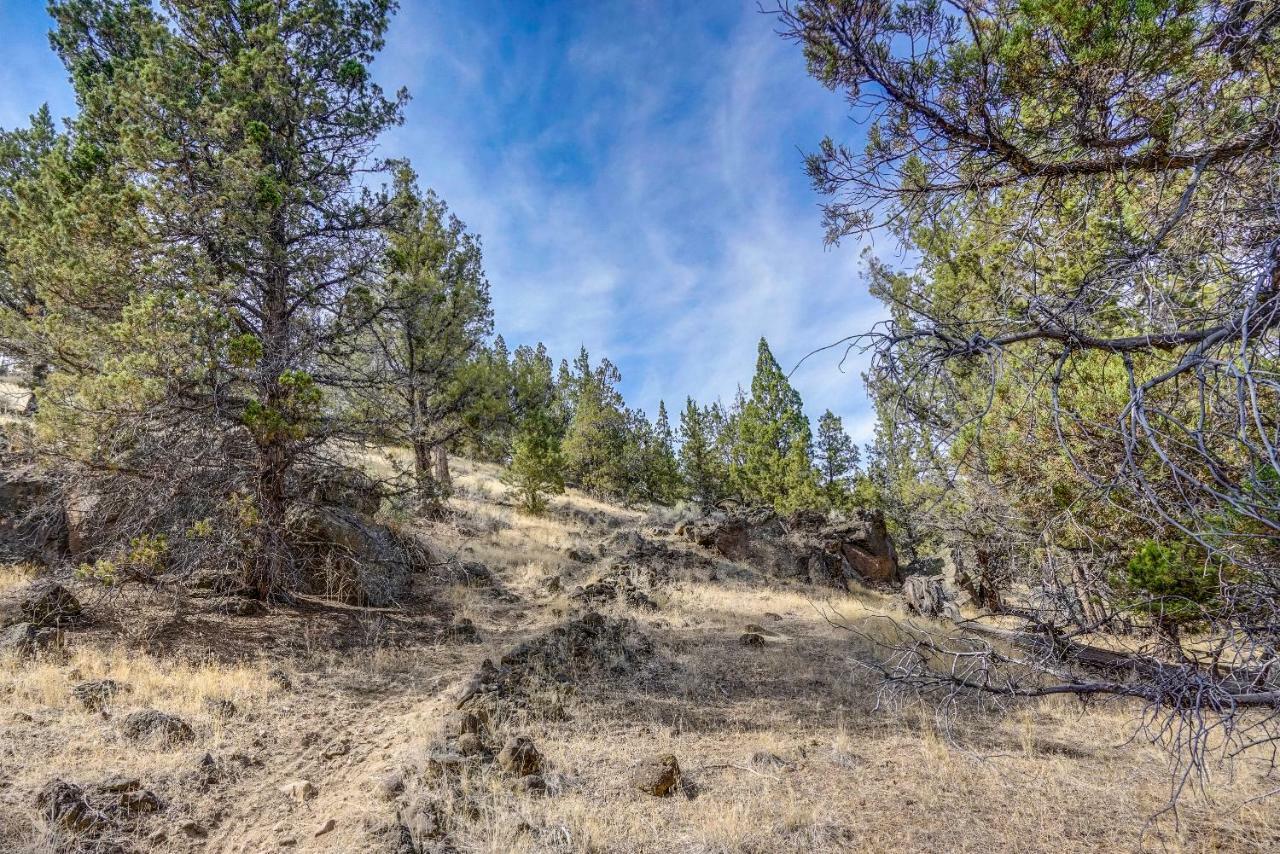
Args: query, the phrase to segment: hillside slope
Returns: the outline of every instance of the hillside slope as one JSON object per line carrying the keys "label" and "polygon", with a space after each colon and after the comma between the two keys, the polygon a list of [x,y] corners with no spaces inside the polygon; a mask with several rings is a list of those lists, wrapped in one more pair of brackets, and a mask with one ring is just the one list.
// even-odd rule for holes
{"label": "hillside slope", "polygon": [[[66,637],[66,647],[0,666],[0,849],[19,851],[676,851],[699,852],[921,851],[1276,850],[1280,845],[1280,810],[1275,799],[1252,800],[1276,786],[1260,756],[1221,767],[1205,791],[1186,791],[1177,814],[1149,820],[1169,802],[1171,775],[1163,752],[1130,738],[1133,723],[1124,707],[1085,708],[1068,699],[1029,703],[998,714],[967,709],[955,720],[885,696],[863,663],[876,653],[840,626],[855,622],[871,633],[903,616],[891,597],[870,591],[848,595],[768,578],[752,567],[724,561],[673,535],[674,514],[621,508],[570,492],[538,518],[517,511],[493,467],[457,460],[456,495],[446,521],[412,523],[439,551],[438,566],[415,578],[414,596],[399,609],[370,609],[306,599],[294,607],[230,614],[223,604],[173,591],[110,590],[67,584],[85,605],[85,621]],[[189,726],[135,739],[145,709],[175,715]],[[10,567],[2,585],[18,592],[30,581],[22,567]]]}

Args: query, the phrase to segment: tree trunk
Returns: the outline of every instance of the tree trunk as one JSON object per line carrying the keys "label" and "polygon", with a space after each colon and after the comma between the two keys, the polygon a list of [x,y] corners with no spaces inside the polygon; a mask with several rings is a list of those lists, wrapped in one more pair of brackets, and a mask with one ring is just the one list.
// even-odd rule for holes
{"label": "tree trunk", "polygon": [[259,599],[268,599],[280,591],[288,569],[290,558],[286,532],[287,498],[286,494],[287,460],[286,449],[282,441],[278,440],[259,446],[258,500],[259,520],[258,550],[249,587]]}
{"label": "tree trunk", "polygon": [[32,365],[29,386],[30,395],[24,409],[24,415],[33,416],[38,412],[38,395],[46,383],[50,367],[48,363],[43,361],[39,361]]}
{"label": "tree trunk", "polygon": [[451,478],[447,452],[444,445],[436,445],[432,448],[433,466],[433,476],[436,486],[438,495],[443,498],[451,492]]}
{"label": "tree trunk", "polygon": [[432,462],[432,446],[424,440],[416,438],[412,441],[414,457],[414,484],[417,494],[417,503],[421,509],[430,509],[435,503],[435,497],[433,491]]}

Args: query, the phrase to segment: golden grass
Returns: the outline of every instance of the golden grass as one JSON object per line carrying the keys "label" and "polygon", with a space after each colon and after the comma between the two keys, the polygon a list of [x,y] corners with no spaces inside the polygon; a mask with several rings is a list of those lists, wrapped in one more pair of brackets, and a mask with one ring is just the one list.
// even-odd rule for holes
{"label": "golden grass", "polygon": [[[546,797],[513,793],[510,780],[487,764],[448,780],[428,768],[443,720],[478,664],[561,622],[573,604],[545,583],[558,575],[566,588],[592,579],[609,564],[569,561],[568,548],[598,548],[614,530],[638,529],[658,519],[646,509],[617,508],[571,491],[538,517],[517,510],[495,466],[454,459],[453,515],[443,521],[411,520],[445,553],[487,564],[501,591],[423,580],[422,599],[449,619],[472,618],[484,643],[468,646],[429,638],[403,647],[327,650],[303,636],[293,690],[279,690],[266,674],[281,661],[219,664],[153,657],[120,646],[77,643],[61,658],[0,662],[0,725],[17,711],[35,718],[9,733],[5,745],[12,803],[54,776],[80,781],[117,768],[153,780],[185,774],[193,751],[251,749],[264,763],[224,791],[175,793],[173,811],[206,816],[228,812],[225,828],[188,847],[208,851],[378,851],[370,828],[395,824],[397,809],[423,796],[443,810],[451,845],[461,852],[732,852],[905,851],[909,852],[1280,851],[1280,802],[1258,797],[1277,787],[1260,751],[1233,763],[1216,762],[1204,789],[1185,792],[1176,816],[1164,813],[1173,780],[1165,751],[1133,737],[1137,709],[1124,704],[1082,706],[1066,697],[1014,704],[1002,711],[966,706],[944,716],[931,704],[883,697],[876,676],[861,664],[877,651],[841,626],[881,639],[907,620],[895,598],[869,590],[852,595],[769,582],[752,569],[722,564],[718,582],[679,574],[654,595],[663,606],[654,613],[607,605],[653,639],[659,667],[653,673],[574,683],[556,694],[569,717],[515,716],[498,721],[492,747],[516,732],[531,736],[546,759]],[[195,727],[198,739],[188,750],[142,751],[121,744],[112,720],[136,707],[179,713]],[[626,779],[637,761],[667,751],[679,757],[690,795],[659,799],[635,792]],[[107,718],[82,710],[70,693],[76,681],[109,677],[132,685]],[[313,779],[322,793],[308,806],[291,805],[278,794],[279,785],[298,776]],[[394,802],[374,797],[371,781],[390,770],[406,775],[407,792]],[[210,714],[205,699],[230,699],[241,713],[225,724]],[[356,745],[348,755],[325,761],[319,748],[339,735]],[[764,648],[745,648],[737,639],[750,623],[769,631]],[[0,588],[22,583],[26,569],[0,567]],[[331,816],[338,829],[317,839],[313,830]]]}

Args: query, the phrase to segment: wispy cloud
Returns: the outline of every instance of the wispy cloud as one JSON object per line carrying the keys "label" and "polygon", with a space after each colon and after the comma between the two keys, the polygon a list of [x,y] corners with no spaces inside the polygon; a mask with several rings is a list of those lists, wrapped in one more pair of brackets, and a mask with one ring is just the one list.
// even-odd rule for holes
{"label": "wispy cloud", "polygon": [[[485,238],[499,328],[514,341],[544,340],[557,355],[571,356],[580,343],[620,364],[628,399],[653,413],[659,400],[731,398],[738,384],[749,383],[758,338],[764,334],[787,369],[815,348],[871,326],[882,314],[861,280],[860,245],[824,247],[815,197],[803,176],[801,152],[827,133],[850,129],[843,102],[807,77],[798,49],[776,37],[773,21],[746,4],[738,8],[635,2],[558,6],[555,14],[505,16],[498,7],[446,5],[425,22],[412,15],[399,21],[380,71],[386,80],[406,79],[416,92],[406,129],[390,143],[415,159],[424,175]],[[793,377],[813,416],[828,407],[843,415],[858,439],[869,438],[872,417],[858,376],[864,362],[854,357],[841,373],[836,351],[808,361]]]}
{"label": "wispy cloud", "polygon": [[[766,336],[785,369],[814,349],[870,327],[882,314],[861,281],[860,245],[823,246],[816,198],[803,175],[802,154],[825,134],[856,133],[842,101],[807,77],[799,49],[776,36],[773,19],[755,12],[754,4],[697,4],[644,0],[591,3],[506,0],[447,0],[434,4],[404,3],[374,71],[388,89],[407,86],[413,96],[406,123],[385,138],[385,154],[410,157],[421,175],[484,240],[499,329],[512,344],[543,340],[557,356],[572,357],[580,344],[620,365],[627,399],[652,414],[661,398],[674,408],[686,397],[729,400],[751,377],[758,337]],[[20,124],[44,100],[63,116],[74,106],[60,65],[48,48],[42,2],[0,4],[6,63],[0,66],[0,127]],[[855,357],[841,374],[836,351],[808,360],[792,377],[813,417],[828,407],[840,414],[859,441],[870,436],[871,415],[858,375],[864,363]]]}

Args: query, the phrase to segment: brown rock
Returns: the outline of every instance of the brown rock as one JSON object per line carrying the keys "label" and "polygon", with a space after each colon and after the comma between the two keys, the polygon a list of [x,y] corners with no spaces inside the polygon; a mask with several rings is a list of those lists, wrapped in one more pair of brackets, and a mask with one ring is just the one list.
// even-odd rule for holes
{"label": "brown rock", "polygon": [[301,803],[312,799],[318,794],[318,790],[316,786],[308,780],[302,779],[298,779],[289,782],[279,788],[279,792],[295,802]]}
{"label": "brown rock", "polygon": [[680,783],[681,771],[675,755],[666,754],[654,757],[643,762],[634,769],[630,778],[632,787],[652,796],[663,797],[670,795]]}
{"label": "brown rock", "polygon": [[48,581],[33,583],[20,594],[17,610],[22,619],[37,628],[54,627],[70,621],[81,615],[82,609],[78,600],[68,591],[56,582]]}
{"label": "brown rock", "polygon": [[761,647],[765,646],[765,640],[763,636],[754,632],[748,632],[741,635],[739,640],[742,645],[752,647]]}
{"label": "brown rock", "polygon": [[76,785],[55,778],[45,785],[36,796],[36,806],[46,820],[52,825],[76,832],[83,832],[104,825],[107,819],[101,812],[94,808],[84,790]]}
{"label": "brown rock", "polygon": [[508,740],[498,755],[497,760],[500,767],[507,772],[521,777],[537,773],[542,767],[542,757],[530,739],[524,736],[515,736]]}
{"label": "brown rock", "polygon": [[86,711],[100,711],[109,706],[118,694],[126,693],[130,690],[129,686],[111,679],[89,680],[78,684],[71,690],[74,696]]}
{"label": "brown rock", "polygon": [[464,756],[475,756],[485,752],[485,746],[483,741],[477,733],[464,733],[458,738],[457,745],[457,749],[460,754]]}
{"label": "brown rock", "polygon": [[459,736],[467,734],[482,734],[486,728],[488,715],[484,708],[471,711],[455,712],[448,720],[447,734],[451,736]]}

